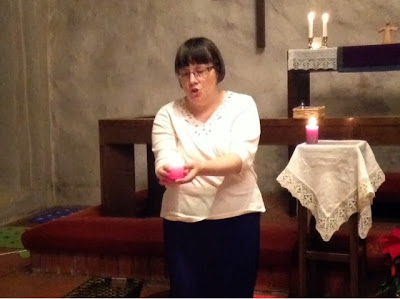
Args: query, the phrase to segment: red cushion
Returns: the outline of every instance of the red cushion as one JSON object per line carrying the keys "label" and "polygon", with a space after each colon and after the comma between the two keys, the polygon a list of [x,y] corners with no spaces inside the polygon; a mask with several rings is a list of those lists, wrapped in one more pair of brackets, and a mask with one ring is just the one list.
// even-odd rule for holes
{"label": "red cushion", "polygon": [[[92,253],[118,255],[124,254],[129,255],[142,255],[163,256],[163,227],[161,218],[129,218],[101,216],[100,207],[92,207],[69,216],[38,225],[26,231],[22,236],[23,245],[29,250],[39,252],[49,252],[60,251],[74,253]],[[260,266],[291,266],[297,247],[297,223],[294,222],[282,225],[261,223]]]}
{"label": "red cushion", "polygon": [[59,219],[44,224],[38,225],[26,231],[22,236],[22,241],[25,248],[34,251],[60,251],[88,253],[93,252],[104,254],[148,255],[162,256],[163,252],[162,218],[132,218],[104,217],[100,216],[100,209],[96,207]]}

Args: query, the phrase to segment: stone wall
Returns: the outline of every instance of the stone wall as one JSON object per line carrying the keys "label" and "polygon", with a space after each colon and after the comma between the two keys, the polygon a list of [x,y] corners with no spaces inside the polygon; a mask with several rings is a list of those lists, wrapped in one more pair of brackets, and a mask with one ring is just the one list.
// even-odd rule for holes
{"label": "stone wall", "polygon": [[56,166],[53,164],[52,133],[52,127],[50,111],[50,97],[48,67],[48,12],[47,1],[11,1],[0,1],[0,39],[1,43],[0,48],[0,138],[1,142],[0,151],[0,223],[5,223],[22,217],[40,209],[55,204],[56,198],[53,193],[53,171]]}
{"label": "stone wall", "polygon": [[[286,117],[286,57],[288,49],[307,47],[307,13],[312,9],[316,11],[315,34],[321,34],[320,15],[326,11],[330,13],[328,29],[330,46],[380,44],[383,36],[376,31],[389,18],[396,23],[400,23],[400,0],[333,1],[321,0],[266,0],[266,49],[257,49],[255,43],[255,1],[249,0],[59,0],[1,0],[0,5],[0,97],[0,136],[2,143],[0,150],[0,223],[8,222],[49,206],[60,205],[94,205],[100,203],[98,136],[98,118],[128,118],[155,114],[159,107],[182,94],[173,72],[173,62],[176,49],[186,39],[193,36],[206,36],[215,41],[224,56],[227,74],[222,84],[224,88],[253,95],[262,118]],[[400,115],[400,72],[354,74],[319,73],[312,75],[312,104],[325,105],[327,116]],[[261,147],[257,155],[256,165],[263,193],[280,190],[275,178],[285,165],[287,155],[285,147]],[[400,151],[395,148],[377,149],[377,159],[385,170],[400,170]],[[137,148],[139,158],[137,188],[145,188],[143,148]],[[393,33],[394,42],[400,42],[400,31]]]}

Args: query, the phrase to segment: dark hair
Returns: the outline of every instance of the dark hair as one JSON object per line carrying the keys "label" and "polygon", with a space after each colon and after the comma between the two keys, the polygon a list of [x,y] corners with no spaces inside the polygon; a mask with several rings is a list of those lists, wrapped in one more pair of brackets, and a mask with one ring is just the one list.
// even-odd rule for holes
{"label": "dark hair", "polygon": [[175,73],[178,74],[178,72],[181,68],[186,67],[190,64],[198,63],[199,64],[206,64],[211,63],[217,73],[217,83],[221,82],[224,78],[225,74],[225,67],[223,59],[216,45],[210,40],[206,38],[202,37],[196,37],[189,39],[185,42],[178,48],[175,60]]}

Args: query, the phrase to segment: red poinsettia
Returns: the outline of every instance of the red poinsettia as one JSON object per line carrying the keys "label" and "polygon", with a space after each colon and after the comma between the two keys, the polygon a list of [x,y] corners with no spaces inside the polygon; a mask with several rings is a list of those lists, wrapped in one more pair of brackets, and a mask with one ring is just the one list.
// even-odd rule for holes
{"label": "red poinsettia", "polygon": [[396,258],[400,256],[400,229],[394,228],[393,228],[392,232],[393,233],[382,236],[379,240],[381,243],[383,247],[382,253],[385,254],[389,254],[391,258],[392,263],[391,264],[391,272],[392,276],[396,276],[396,264],[395,262]]}
{"label": "red poinsettia", "polygon": [[390,255],[391,259],[391,275],[389,279],[380,285],[377,291],[377,297],[400,297],[400,229],[394,228],[391,234],[383,235],[379,240],[383,247],[382,253]]}

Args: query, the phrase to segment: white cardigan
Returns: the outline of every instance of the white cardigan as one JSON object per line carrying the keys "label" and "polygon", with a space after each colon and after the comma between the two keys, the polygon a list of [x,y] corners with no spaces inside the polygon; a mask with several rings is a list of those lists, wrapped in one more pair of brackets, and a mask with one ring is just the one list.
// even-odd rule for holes
{"label": "white cardigan", "polygon": [[155,165],[156,169],[168,163],[171,158],[178,154],[186,161],[201,161],[212,159],[228,153],[236,153],[242,158],[242,168],[239,173],[222,176],[197,176],[189,183],[168,185],[163,197],[161,217],[170,220],[177,220],[187,222],[194,222],[206,219],[219,219],[237,216],[251,212],[264,212],[265,208],[261,193],[257,184],[257,176],[254,170],[253,162],[258,146],[260,131],[260,123],[256,104],[251,96],[228,91],[222,103],[205,124],[199,121],[186,109],[184,97],[169,103],[159,110],[154,121],[152,135],[153,151],[155,155]]}

